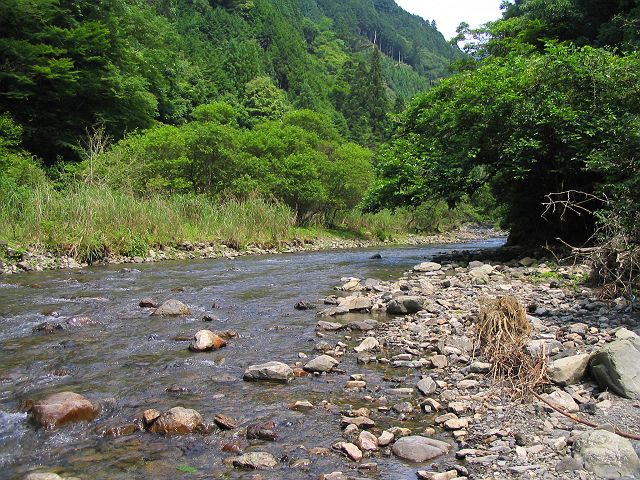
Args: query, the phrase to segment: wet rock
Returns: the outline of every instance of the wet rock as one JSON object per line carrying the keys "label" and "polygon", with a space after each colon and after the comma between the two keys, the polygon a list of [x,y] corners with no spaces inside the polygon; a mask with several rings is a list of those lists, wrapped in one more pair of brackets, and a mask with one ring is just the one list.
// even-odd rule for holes
{"label": "wet rock", "polygon": [[273,361],[262,364],[249,366],[244,373],[243,379],[246,381],[265,381],[287,383],[291,382],[294,377],[294,372],[289,366],[281,362]]}
{"label": "wet rock", "polygon": [[238,422],[234,419],[226,415],[222,414],[216,414],[213,419],[214,423],[220,428],[224,430],[232,430],[238,426]]}
{"label": "wet rock", "polygon": [[189,347],[190,350],[196,352],[202,352],[220,349],[226,345],[226,341],[215,333],[209,330],[200,330],[195,335]]}
{"label": "wet rock", "polygon": [[353,349],[358,353],[366,352],[374,350],[380,350],[380,344],[378,340],[374,337],[367,337],[357,346]]}
{"label": "wet rock", "polygon": [[458,471],[454,469],[455,470],[449,470],[445,472],[439,472],[417,471],[417,478],[421,480],[451,480],[455,479],[459,477]]}
{"label": "wet rock", "polygon": [[23,480],[79,480],[74,477],[62,477],[54,473],[49,473],[33,472],[35,473],[30,473],[23,477]]}
{"label": "wet rock", "polygon": [[328,355],[322,355],[313,359],[303,366],[304,370],[308,372],[330,372],[333,368],[339,364],[339,361],[332,357]]}
{"label": "wet rock", "polygon": [[303,301],[299,301],[301,302],[296,303],[294,307],[297,310],[308,310],[315,309],[316,305],[310,302]]}
{"label": "wet rock", "polygon": [[382,258],[381,254],[377,253],[378,254],[374,254],[369,257],[369,259],[380,259]]}
{"label": "wet rock", "polygon": [[555,383],[563,386],[572,385],[580,382],[586,374],[590,356],[589,354],[582,354],[555,360],[549,364],[547,372],[551,380]]}
{"label": "wet rock", "polygon": [[615,341],[603,347],[592,356],[590,362],[591,373],[598,383],[604,389],[609,389],[623,397],[633,399],[640,399],[640,337]]}
{"label": "wet rock", "polygon": [[317,325],[317,329],[319,330],[330,331],[335,331],[340,330],[347,327],[344,325],[339,323],[333,322],[322,321],[318,321]]}
{"label": "wet rock", "polygon": [[143,412],[142,421],[143,419],[143,424],[145,428],[149,428],[160,416],[161,414],[158,410],[152,409],[148,409]]}
{"label": "wet rock", "polygon": [[358,331],[368,331],[376,329],[379,323],[372,319],[366,319],[368,320],[352,322],[347,325],[351,330]]}
{"label": "wet rock", "polygon": [[243,448],[238,442],[234,441],[235,442],[230,442],[223,445],[222,447],[222,451],[235,454],[238,455],[242,454],[242,453],[244,449]]}
{"label": "wet rock", "polygon": [[33,328],[32,332],[37,333],[47,334],[52,334],[60,332],[64,330],[63,326],[60,324],[53,324],[49,322],[45,322],[40,324]]}
{"label": "wet rock", "polygon": [[103,435],[106,437],[119,437],[132,435],[140,430],[139,425],[133,424],[128,424],[109,428],[104,431]]}
{"label": "wet rock", "polygon": [[166,388],[165,391],[169,393],[189,393],[190,391],[191,390],[187,387],[182,385],[173,384]]}
{"label": "wet rock", "polygon": [[334,447],[337,450],[343,451],[351,460],[358,462],[363,458],[363,453],[355,444],[347,442],[340,442],[334,445]]}
{"label": "wet rock", "polygon": [[152,298],[144,298],[139,302],[139,306],[143,308],[157,308],[158,306],[158,302]]}
{"label": "wet rock", "polygon": [[599,476],[607,479],[623,477],[636,478],[640,477],[640,460],[630,441],[611,432],[604,430],[594,430],[583,433],[575,440],[573,452],[575,459],[584,464],[585,468]]}
{"label": "wet rock", "polygon": [[275,441],[277,438],[277,434],[275,430],[275,423],[271,421],[266,422],[250,424],[247,428],[247,432],[246,435],[247,439],[251,440],[256,439],[270,441]]}
{"label": "wet rock", "polygon": [[237,457],[230,459],[230,461],[234,467],[242,469],[269,470],[278,466],[277,460],[270,454],[266,452],[250,452]]}
{"label": "wet rock", "polygon": [[444,454],[448,453],[451,447],[448,443],[420,436],[407,436],[397,440],[393,445],[392,450],[395,455],[403,459],[418,463],[424,462]]}
{"label": "wet rock", "polygon": [[218,321],[220,320],[218,316],[211,314],[205,314],[204,316],[203,314],[202,320],[206,322],[211,322]]}
{"label": "wet rock", "polygon": [[351,417],[343,416],[341,420],[342,427],[346,427],[349,425],[354,425],[361,429],[369,429],[375,427],[375,422],[371,419],[367,417],[361,416],[355,417]]}
{"label": "wet rock", "polygon": [[182,407],[174,407],[169,410],[161,414],[149,429],[151,432],[166,435],[180,435],[194,433],[203,426],[203,419],[199,412],[192,409],[186,409]]}
{"label": "wet rock", "polygon": [[431,262],[424,262],[422,263],[417,265],[413,267],[413,271],[423,273],[434,272],[439,271],[443,268],[442,267],[439,263]]}
{"label": "wet rock", "polygon": [[171,299],[166,301],[153,311],[151,315],[158,316],[187,316],[192,314],[191,310],[188,306],[183,303],[175,299]]}
{"label": "wet rock", "polygon": [[378,438],[378,445],[382,447],[386,446],[392,443],[394,439],[394,434],[389,431],[386,430],[382,432],[382,433]]}
{"label": "wet rock", "polygon": [[33,403],[31,410],[32,417],[37,423],[45,428],[50,429],[58,427],[66,424],[84,421],[90,421],[97,417],[99,413],[99,408],[83,396],[73,392],[61,392],[49,396],[43,399]]}
{"label": "wet rock", "polygon": [[302,400],[304,401],[297,401],[289,405],[289,409],[292,410],[298,411],[302,411],[304,412],[313,410],[314,406],[312,403],[306,400]]}
{"label": "wet rock", "polygon": [[402,296],[391,300],[387,306],[387,312],[391,314],[400,315],[413,314],[423,310],[424,306],[423,300],[421,297],[413,296]]}
{"label": "wet rock", "polygon": [[77,316],[71,318],[66,321],[66,324],[71,327],[81,327],[86,326],[97,325],[98,322],[86,316]]}
{"label": "wet rock", "polygon": [[373,451],[378,450],[379,446],[378,439],[375,435],[367,431],[362,431],[358,436],[357,444],[361,450],[366,451]]}

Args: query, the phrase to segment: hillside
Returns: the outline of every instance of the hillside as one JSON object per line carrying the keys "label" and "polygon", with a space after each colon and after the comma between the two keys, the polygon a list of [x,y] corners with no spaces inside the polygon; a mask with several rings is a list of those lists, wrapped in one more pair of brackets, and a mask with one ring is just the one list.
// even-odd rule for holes
{"label": "hillside", "polygon": [[434,80],[446,75],[449,61],[459,55],[429,23],[402,10],[391,0],[354,0],[337,2],[328,0],[209,0],[112,0],[105,2],[50,0],[6,0],[0,7],[0,52],[4,59],[0,74],[0,113],[8,113],[23,130],[24,147],[50,165],[58,159],[76,160],[78,142],[90,127],[101,123],[115,140],[129,132],[149,128],[156,122],[178,125],[190,120],[193,108],[217,100],[240,105],[247,99],[247,85],[256,78],[267,77],[286,94],[287,102],[296,108],[308,108],[331,116],[343,133],[360,142],[370,144],[379,141],[367,131],[381,132],[384,128],[375,125],[352,132],[349,123],[354,114],[350,106],[359,102],[358,75],[370,76],[373,37],[383,52],[382,71],[387,89],[383,100],[388,111],[406,102]]}

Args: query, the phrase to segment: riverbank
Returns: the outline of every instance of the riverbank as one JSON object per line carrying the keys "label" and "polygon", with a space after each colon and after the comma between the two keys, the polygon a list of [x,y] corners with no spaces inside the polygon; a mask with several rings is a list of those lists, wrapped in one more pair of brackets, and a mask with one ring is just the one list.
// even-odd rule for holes
{"label": "riverbank", "polygon": [[[451,243],[459,243],[506,235],[506,234],[484,226],[468,225],[450,232],[426,236],[409,234],[400,236],[393,240],[380,240],[373,238],[346,238],[331,234],[329,230],[307,233],[292,241],[285,241],[276,246],[261,244],[250,244],[244,247],[216,242],[183,242],[174,245],[170,244],[149,249],[146,254],[128,256],[109,253],[91,265],[126,264],[136,264],[172,260],[231,258],[249,255],[270,255],[284,253],[338,249],[370,248],[379,246],[402,245],[429,245]],[[59,255],[40,246],[31,246],[24,248],[12,247],[0,244],[0,274],[12,274],[21,272],[66,269],[78,269],[90,266],[88,262],[78,262],[72,255]]]}
{"label": "riverbank", "polygon": [[[426,468],[416,468],[417,478],[430,479],[471,478],[475,479],[640,478],[639,444],[612,433],[616,428],[640,439],[640,388],[637,383],[640,360],[640,318],[625,298],[608,298],[583,283],[590,271],[587,265],[557,266],[548,259],[521,258],[509,261],[495,261],[488,252],[440,258],[438,263],[426,262],[393,283],[353,278],[339,288],[346,296],[324,300],[331,305],[321,311],[317,334],[332,346],[339,340],[349,345],[341,350],[339,345],[331,350],[343,359],[355,355],[362,368],[350,375],[361,380],[362,400],[370,406],[372,426],[385,411],[395,412],[400,435],[412,438],[443,438],[455,446],[456,463],[437,461]],[[494,376],[496,369],[478,342],[479,318],[482,298],[512,297],[525,306],[531,333],[526,342],[527,353],[547,366],[536,385],[540,399],[525,390],[516,395],[509,382],[500,384]],[[343,314],[358,311],[394,315],[390,321],[374,322],[356,342],[353,336],[359,326],[340,321]],[[372,365],[385,365],[393,372],[386,375],[391,394],[377,395],[367,391],[367,378]],[[409,460],[420,448],[380,447],[364,454],[370,457],[391,453]],[[344,437],[362,450],[362,436],[359,429],[345,428]],[[344,480],[351,477],[335,473],[323,478]],[[550,407],[578,417],[578,422]],[[586,427],[585,420],[598,428]],[[398,438],[398,429],[390,437]]]}

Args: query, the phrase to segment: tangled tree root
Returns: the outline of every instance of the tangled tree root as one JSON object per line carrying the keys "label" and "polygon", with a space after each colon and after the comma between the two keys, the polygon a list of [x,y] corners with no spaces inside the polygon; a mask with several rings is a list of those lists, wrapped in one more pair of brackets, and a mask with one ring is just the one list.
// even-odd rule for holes
{"label": "tangled tree root", "polygon": [[530,340],[533,328],[527,317],[526,310],[514,296],[506,296],[494,299],[486,298],[480,300],[480,312],[477,339],[486,357],[491,363],[494,380],[504,382],[514,396],[524,396],[546,382],[546,351],[539,356],[533,357],[526,347]]}

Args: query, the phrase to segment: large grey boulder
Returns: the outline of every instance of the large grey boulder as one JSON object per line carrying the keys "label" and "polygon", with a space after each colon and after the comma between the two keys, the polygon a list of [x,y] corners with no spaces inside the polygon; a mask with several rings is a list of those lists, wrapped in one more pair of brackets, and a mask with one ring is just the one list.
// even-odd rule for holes
{"label": "large grey boulder", "polygon": [[399,439],[395,442],[392,448],[393,453],[400,458],[414,462],[419,463],[435,458],[448,452],[452,448],[448,443],[421,436],[407,436]]}
{"label": "large grey boulder", "polygon": [[609,389],[623,397],[631,399],[640,399],[640,337],[614,341],[606,345],[592,355],[590,362],[591,373],[598,383],[604,389]]}
{"label": "large grey boulder", "polygon": [[575,459],[584,464],[585,468],[602,478],[610,479],[623,477],[632,478],[640,478],[640,460],[630,441],[611,432],[604,430],[592,430],[582,434],[574,441],[573,454]]}
{"label": "large grey boulder", "polygon": [[555,383],[564,386],[575,384],[580,382],[584,377],[586,375],[590,356],[589,354],[581,354],[555,360],[549,364],[547,374],[548,372],[549,378]]}
{"label": "large grey boulder", "polygon": [[424,302],[422,298],[417,296],[400,296],[390,301],[387,307],[387,312],[392,314],[401,315],[412,314],[424,310]]}
{"label": "large grey boulder", "polygon": [[249,366],[246,370],[243,377],[244,381],[266,381],[273,382],[288,383],[292,381],[294,377],[294,372],[289,366],[280,362],[272,361],[262,364]]}

